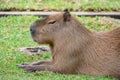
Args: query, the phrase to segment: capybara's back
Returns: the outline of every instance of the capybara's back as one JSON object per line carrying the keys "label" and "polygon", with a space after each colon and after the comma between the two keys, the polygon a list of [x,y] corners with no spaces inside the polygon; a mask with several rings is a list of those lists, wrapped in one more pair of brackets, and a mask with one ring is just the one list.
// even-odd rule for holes
{"label": "capybara's back", "polygon": [[108,76],[112,76],[115,77],[120,78],[120,27],[114,29],[113,30],[101,32],[96,33],[92,36],[94,36],[92,44],[86,49],[87,53],[86,51],[87,54],[85,55],[86,57],[86,61],[85,63],[89,62],[88,63],[90,64],[87,64],[89,67],[85,69],[82,69],[86,71],[83,71],[83,73],[86,72],[90,74],[95,74],[96,76],[96,74]]}

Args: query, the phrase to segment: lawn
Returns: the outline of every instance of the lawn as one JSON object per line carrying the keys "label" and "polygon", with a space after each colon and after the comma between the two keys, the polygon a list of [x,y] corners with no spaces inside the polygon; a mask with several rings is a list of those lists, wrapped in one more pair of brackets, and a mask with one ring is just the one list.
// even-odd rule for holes
{"label": "lawn", "polygon": [[[50,72],[46,71],[39,72],[29,73],[17,67],[16,64],[24,62],[35,61],[43,59],[47,59],[51,57],[51,56],[49,53],[49,52],[42,53],[38,55],[32,55],[24,54],[18,50],[20,49],[18,48],[25,47],[37,46],[39,45],[34,42],[33,42],[30,36],[29,29],[30,24],[34,21],[40,17],[34,16],[3,16],[5,17],[0,17],[0,80],[116,80],[113,78],[109,78],[101,76],[93,76],[78,74],[70,75],[66,75],[55,73]],[[120,20],[110,19],[112,18],[100,17],[78,17],[78,19],[84,23],[87,27],[93,31],[101,31],[110,29],[118,26],[119,24],[120,26]]]}
{"label": "lawn", "polygon": [[0,0],[0,10],[25,10],[25,11],[28,10],[26,11],[32,10],[34,11],[35,10],[50,11],[57,10],[55,11],[60,10],[58,11],[65,9],[63,8],[67,8],[71,10],[72,11],[77,11],[75,10],[80,11],[120,11],[120,0]]}

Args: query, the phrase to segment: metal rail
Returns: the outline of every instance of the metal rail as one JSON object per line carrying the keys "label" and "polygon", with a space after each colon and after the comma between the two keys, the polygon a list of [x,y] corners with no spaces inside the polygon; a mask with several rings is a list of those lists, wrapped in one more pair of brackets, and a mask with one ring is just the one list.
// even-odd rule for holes
{"label": "metal rail", "polygon": [[[34,15],[41,16],[45,16],[57,13],[60,13],[58,12],[45,12],[31,11],[13,11],[11,12],[7,11],[9,12],[6,11],[4,12],[0,12],[0,16],[11,15]],[[71,14],[74,14],[78,16],[105,16],[116,17],[120,18],[120,12],[71,12]]]}
{"label": "metal rail", "polygon": [[[4,11],[6,12],[0,12],[0,15],[39,15],[43,16],[57,13],[59,12],[33,12],[35,11],[31,12],[33,11],[28,12],[24,11],[20,12],[18,11],[12,12],[8,12]],[[83,16],[88,16],[86,15],[93,16],[97,15],[100,16],[104,16],[102,15],[111,16],[113,15],[120,16],[120,12],[71,12],[71,14],[74,14],[80,16],[78,15]]]}

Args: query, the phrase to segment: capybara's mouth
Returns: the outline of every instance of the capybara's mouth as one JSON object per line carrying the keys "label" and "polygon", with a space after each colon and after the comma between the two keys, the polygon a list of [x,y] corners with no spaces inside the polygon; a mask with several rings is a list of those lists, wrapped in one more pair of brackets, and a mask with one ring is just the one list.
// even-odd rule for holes
{"label": "capybara's mouth", "polygon": [[34,42],[38,42],[37,41],[33,35],[31,35],[32,38]]}
{"label": "capybara's mouth", "polygon": [[33,39],[34,42],[37,42],[37,40]]}

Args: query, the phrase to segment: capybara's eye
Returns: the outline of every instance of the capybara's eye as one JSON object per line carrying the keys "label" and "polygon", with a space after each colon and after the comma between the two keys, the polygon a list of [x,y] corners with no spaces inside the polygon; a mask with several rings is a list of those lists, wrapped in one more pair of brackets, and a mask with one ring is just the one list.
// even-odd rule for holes
{"label": "capybara's eye", "polygon": [[53,24],[57,21],[54,20],[51,20],[47,23],[49,24]]}

